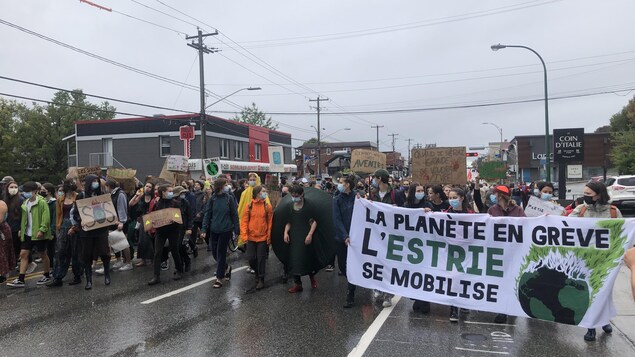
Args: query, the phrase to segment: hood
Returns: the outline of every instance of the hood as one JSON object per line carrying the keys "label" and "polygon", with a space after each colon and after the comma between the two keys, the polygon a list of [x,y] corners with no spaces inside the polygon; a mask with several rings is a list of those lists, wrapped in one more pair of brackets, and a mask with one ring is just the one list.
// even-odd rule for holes
{"label": "hood", "polygon": [[101,183],[99,188],[97,190],[93,190],[91,186],[92,181],[99,178],[98,176],[91,174],[90,174],[85,177],[84,182],[84,191],[86,196],[88,197],[101,194]]}
{"label": "hood", "polygon": [[261,185],[261,180],[260,176],[256,173],[254,172],[250,172],[248,175],[248,179],[251,174],[255,175],[256,177],[256,186]]}

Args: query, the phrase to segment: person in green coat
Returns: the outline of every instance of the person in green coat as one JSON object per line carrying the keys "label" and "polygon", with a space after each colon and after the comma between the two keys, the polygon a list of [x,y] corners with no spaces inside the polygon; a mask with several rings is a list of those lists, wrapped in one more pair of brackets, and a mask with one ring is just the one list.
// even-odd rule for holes
{"label": "person in green coat", "polygon": [[52,237],[50,225],[50,214],[48,205],[44,198],[38,195],[38,185],[34,182],[28,182],[23,185],[23,195],[25,199],[21,207],[22,215],[20,233],[21,244],[20,257],[20,266],[19,277],[7,285],[14,288],[23,288],[25,285],[25,277],[28,264],[28,257],[33,248],[40,252],[40,256],[44,265],[44,275],[36,284],[41,285],[46,284],[50,279],[49,273],[50,269],[50,261],[47,252],[47,246]]}

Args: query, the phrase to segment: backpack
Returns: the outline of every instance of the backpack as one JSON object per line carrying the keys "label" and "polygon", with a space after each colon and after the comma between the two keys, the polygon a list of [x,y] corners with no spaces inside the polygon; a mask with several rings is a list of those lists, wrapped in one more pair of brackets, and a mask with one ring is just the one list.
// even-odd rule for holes
{"label": "backpack", "polygon": [[[248,224],[249,222],[251,217],[251,213],[252,209],[253,201],[249,203],[248,208],[248,213],[247,211],[248,217]],[[268,206],[269,206],[266,201],[264,201],[264,205],[265,217],[267,217],[268,213]]]}
{"label": "backpack", "polygon": [[[611,205],[610,208],[610,214],[611,218],[617,218],[617,207],[613,205]],[[584,205],[583,206],[580,210],[579,215],[579,217],[584,217],[584,213],[586,212],[588,206]]]}

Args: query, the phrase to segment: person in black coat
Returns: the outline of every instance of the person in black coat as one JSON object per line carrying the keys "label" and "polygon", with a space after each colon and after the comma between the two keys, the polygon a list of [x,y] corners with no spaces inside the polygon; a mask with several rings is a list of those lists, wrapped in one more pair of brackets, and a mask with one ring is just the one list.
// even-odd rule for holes
{"label": "person in black coat", "polygon": [[187,248],[191,243],[191,238],[193,226],[193,217],[190,203],[187,200],[185,187],[177,186],[174,189],[174,200],[180,204],[181,212],[181,216],[184,223],[180,225],[179,236],[180,241],[182,242],[179,249],[181,258],[184,265],[183,271],[188,273],[191,269],[191,260],[188,253]]}

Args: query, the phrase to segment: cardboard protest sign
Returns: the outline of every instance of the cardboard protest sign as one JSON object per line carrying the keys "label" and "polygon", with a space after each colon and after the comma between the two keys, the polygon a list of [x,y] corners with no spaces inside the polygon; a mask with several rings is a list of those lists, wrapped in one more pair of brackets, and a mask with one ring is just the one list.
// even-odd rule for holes
{"label": "cardboard protest sign", "polygon": [[179,185],[182,180],[186,180],[190,178],[189,174],[185,172],[180,172],[172,171],[168,170],[168,161],[166,160],[160,173],[159,178],[167,181],[171,183],[171,184],[175,184]]}
{"label": "cardboard protest sign", "polygon": [[530,196],[528,203],[525,209],[525,213],[527,217],[536,217],[548,214],[552,215],[561,216],[565,209],[561,206],[548,201],[544,201],[534,196]]}
{"label": "cardboard protest sign", "polygon": [[374,173],[377,169],[386,169],[386,154],[376,151],[360,149],[352,150],[351,157],[351,162],[350,167],[353,172],[360,173]]}
{"label": "cardboard protest sign", "polygon": [[412,163],[412,175],[413,179],[423,185],[431,185],[450,184],[463,185],[467,182],[466,171],[466,147],[438,147],[436,148],[413,149],[411,157]]}
{"label": "cardboard protest sign", "polygon": [[166,159],[166,169],[169,171],[183,172],[187,172],[189,168],[188,159],[186,156],[176,155],[169,155]]}
{"label": "cardboard protest sign", "polygon": [[506,178],[507,172],[506,163],[499,161],[490,161],[486,162],[482,162],[478,164],[479,178],[487,180],[502,179]]}
{"label": "cardboard protest sign", "polygon": [[144,229],[146,232],[154,228],[158,228],[174,223],[183,224],[182,220],[181,213],[180,209],[176,208],[166,208],[143,215]]}
{"label": "cardboard protest sign", "polygon": [[134,191],[136,187],[136,183],[135,179],[136,171],[135,169],[128,169],[108,168],[107,173],[107,178],[111,178],[117,181],[122,189],[126,192],[130,192]]}
{"label": "cardboard protest sign", "polygon": [[76,201],[78,211],[80,215],[82,228],[85,231],[89,231],[118,224],[118,218],[115,207],[112,202],[110,194],[105,194],[103,195],[87,198]]}
{"label": "cardboard protest sign", "polygon": [[68,167],[68,173],[67,178],[77,178],[79,182],[83,184],[85,177],[91,174],[101,177],[101,172],[102,170],[100,166],[94,166],[92,167]]}
{"label": "cardboard protest sign", "polygon": [[589,328],[606,325],[615,314],[612,296],[613,286],[620,271],[622,258],[635,241],[635,220],[565,217],[551,215],[532,218],[520,217],[493,217],[488,215],[433,213],[397,207],[357,198],[354,206],[347,257],[347,280],[352,284],[410,298],[475,310],[532,318]]}
{"label": "cardboard protest sign", "polygon": [[284,151],[282,146],[268,146],[269,156],[269,172],[284,172]]}

